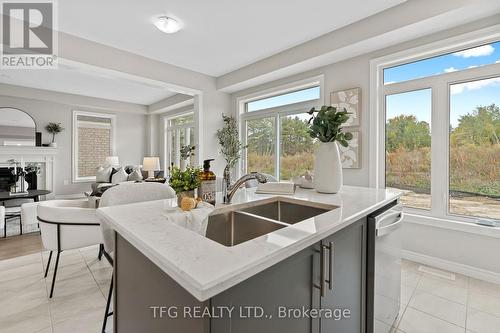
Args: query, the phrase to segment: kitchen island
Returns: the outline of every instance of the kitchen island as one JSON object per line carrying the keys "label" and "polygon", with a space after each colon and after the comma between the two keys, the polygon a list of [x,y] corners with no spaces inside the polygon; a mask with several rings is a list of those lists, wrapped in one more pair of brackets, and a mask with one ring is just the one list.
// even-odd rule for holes
{"label": "kitchen island", "polygon": [[[216,234],[209,225],[206,237],[167,221],[162,212],[173,203],[168,200],[140,203],[99,209],[98,213],[104,224],[116,232],[115,259],[114,326],[117,332],[200,332],[333,332],[350,333],[363,332],[365,328],[365,313],[367,270],[367,216],[395,204],[401,193],[389,190],[344,186],[339,194],[321,194],[311,190],[298,189],[293,196],[256,195],[253,189],[242,189],[234,196],[232,205],[219,204],[211,215],[223,216],[236,210],[243,211],[244,218],[259,215],[251,210],[256,206],[282,207],[279,215],[294,211],[294,207],[305,207],[304,210],[316,212],[314,216],[302,220],[295,218],[302,210],[287,217],[266,215],[273,209],[259,211],[262,219],[279,221],[270,232],[234,243],[234,233],[229,240],[209,235]],[[322,313],[317,316],[300,312],[300,308],[317,310]]]}

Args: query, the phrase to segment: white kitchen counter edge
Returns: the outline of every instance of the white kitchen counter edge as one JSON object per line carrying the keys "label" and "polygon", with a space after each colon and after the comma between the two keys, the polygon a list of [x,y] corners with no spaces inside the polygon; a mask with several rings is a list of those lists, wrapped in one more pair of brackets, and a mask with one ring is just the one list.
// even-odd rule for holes
{"label": "white kitchen counter edge", "polygon": [[[283,248],[276,249],[273,253],[268,254],[250,262],[244,269],[230,271],[226,274],[218,277],[207,283],[202,284],[196,279],[177,267],[171,262],[148,244],[148,242],[137,237],[126,228],[123,227],[120,223],[109,216],[105,211],[112,207],[97,210],[98,215],[125,239],[162,270],[200,301],[204,301],[234,286],[252,276],[276,264],[348,226],[363,217],[381,208],[400,197],[402,193],[386,190],[386,197],[367,207],[349,216],[344,218],[339,223],[332,223],[332,227],[322,231],[314,233]],[[205,238],[191,232],[195,241]],[[357,187],[344,186],[343,191],[348,191]],[[379,189],[357,188],[362,190],[385,191]],[[271,196],[262,196],[260,199],[267,198]],[[286,196],[294,198],[297,196]],[[296,198],[302,200],[305,198]]]}

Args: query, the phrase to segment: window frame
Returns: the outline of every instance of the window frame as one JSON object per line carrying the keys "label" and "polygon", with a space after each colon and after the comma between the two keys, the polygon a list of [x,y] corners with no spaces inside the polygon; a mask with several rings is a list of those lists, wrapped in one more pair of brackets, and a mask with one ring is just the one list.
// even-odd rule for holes
{"label": "window frame", "polygon": [[[163,161],[165,167],[163,168],[167,171],[170,166],[172,161],[170,159],[170,144],[169,131],[176,130],[176,133],[179,134],[181,129],[189,128],[193,128],[194,132],[194,142],[191,142],[188,144],[196,146],[195,158],[198,162],[199,150],[200,152],[198,141],[199,143],[199,136],[198,125],[196,119],[196,113],[194,108],[191,107],[185,110],[181,110],[174,112],[172,112],[162,115],[163,131],[163,138],[164,146],[163,152],[164,156]],[[169,126],[169,121],[173,119],[189,115],[192,114],[193,116],[193,122],[187,123],[180,125]],[[176,147],[179,154],[180,148],[180,142],[177,142]]]}
{"label": "window frame", "polygon": [[82,177],[78,176],[78,123],[78,116],[86,116],[102,118],[110,119],[111,125],[111,141],[110,143],[111,151],[109,156],[117,155],[116,152],[116,115],[114,114],[93,112],[78,110],[73,110],[72,121],[72,183],[80,183],[95,182],[97,176],[92,176]]}
{"label": "window frame", "polygon": [[[476,223],[479,217],[460,215],[451,213],[449,209],[449,164],[450,148],[449,135],[450,113],[450,86],[454,84],[485,79],[500,76],[500,63],[495,63],[468,69],[394,83],[384,85],[383,76],[384,69],[445,54],[495,42],[500,40],[500,25],[491,27],[448,39],[383,57],[371,60],[370,65],[370,131],[374,140],[370,140],[370,187],[385,188],[385,106],[385,96],[388,95],[429,88],[432,94],[431,139],[431,209],[427,210],[405,207],[406,212],[415,216],[420,216],[442,220],[459,222]],[[438,112],[443,109],[447,112]]]}
{"label": "window frame", "polygon": [[[237,122],[239,125],[239,131],[240,139],[243,145],[247,145],[247,136],[246,121],[265,118],[274,118],[276,144],[275,153],[275,176],[279,181],[280,177],[280,133],[281,117],[299,114],[314,107],[319,107],[324,104],[324,75],[316,76],[258,91],[254,93],[237,98]],[[275,107],[252,111],[247,111],[247,104],[254,101],[285,94],[310,88],[319,86],[320,96],[318,99],[289,104]],[[240,176],[247,173],[247,150],[244,150],[236,168],[237,175]]]}

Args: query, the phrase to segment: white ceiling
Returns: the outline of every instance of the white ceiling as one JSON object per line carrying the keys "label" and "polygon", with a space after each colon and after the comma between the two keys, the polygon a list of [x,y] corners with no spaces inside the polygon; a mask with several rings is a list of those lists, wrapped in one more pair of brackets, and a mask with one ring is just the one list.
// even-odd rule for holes
{"label": "white ceiling", "polygon": [[168,90],[159,84],[155,84],[150,82],[145,82],[139,78],[135,79],[113,74],[108,71],[97,69],[92,69],[76,63],[64,63],[61,61],[58,66],[58,69],[46,70],[0,70],[0,83],[54,91],[98,98],[144,105],[149,105],[168,97],[175,95],[176,93]]}
{"label": "white ceiling", "polygon": [[[303,0],[299,1],[281,0],[158,0],[141,1],[132,0],[66,0],[58,2],[59,30],[76,36],[213,76],[219,76],[359,20],[405,1],[406,0]],[[184,26],[180,32],[170,35],[162,33],[151,24],[153,17],[167,15],[178,19]]]}

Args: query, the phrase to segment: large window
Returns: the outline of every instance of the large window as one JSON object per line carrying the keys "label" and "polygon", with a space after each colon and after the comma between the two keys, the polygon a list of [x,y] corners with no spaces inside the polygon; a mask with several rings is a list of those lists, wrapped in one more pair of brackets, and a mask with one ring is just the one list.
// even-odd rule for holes
{"label": "large window", "polygon": [[404,63],[397,59],[383,59],[377,64],[378,78],[377,111],[383,113],[382,117],[376,116],[379,132],[385,139],[377,139],[380,154],[384,154],[384,158],[377,157],[377,169],[374,173],[375,184],[404,190],[402,201],[412,212],[435,217],[450,218],[466,221],[475,221],[479,218],[500,219],[500,41],[489,43],[482,43],[441,55],[433,55],[422,60]]}
{"label": "large window", "polygon": [[114,155],[115,117],[114,115],[77,111],[73,111],[73,182],[85,182],[95,180],[96,169],[105,162],[106,157]]}
{"label": "large window", "polygon": [[406,206],[430,210],[431,206],[431,135],[430,131],[432,103],[431,88],[413,91],[386,95],[386,130],[385,134],[386,142],[386,186],[404,190],[405,195],[401,199]]}
{"label": "large window", "polygon": [[[187,112],[170,117],[165,117],[166,158],[166,164],[168,168],[170,165],[180,166],[180,150],[182,146],[191,145],[195,145],[195,129],[194,112],[192,111]],[[198,150],[194,153],[197,154]]]}
{"label": "large window", "polygon": [[257,96],[244,102],[241,117],[242,130],[244,142],[248,145],[243,163],[243,172],[257,171],[272,175],[279,180],[290,180],[294,177],[313,170],[314,153],[317,143],[307,134],[307,124],[310,117],[306,112],[312,107],[321,105],[321,86],[320,81],[315,81],[304,87],[291,87],[280,93],[262,96]]}
{"label": "large window", "polygon": [[296,103],[314,100],[318,99],[320,95],[320,89],[319,85],[314,87],[308,88],[295,91],[261,99],[250,102],[247,103],[247,111],[249,112],[267,109],[280,106],[288,105]]}
{"label": "large window", "polygon": [[247,149],[247,172],[256,171],[274,175],[276,174],[276,136],[275,117],[266,117],[264,118],[251,119],[246,121],[246,141],[248,146]]}
{"label": "large window", "polygon": [[496,218],[500,220],[500,77],[465,82],[450,85],[450,121],[449,184],[449,211],[454,214]]}
{"label": "large window", "polygon": [[386,68],[383,71],[384,85],[390,84],[437,75],[444,73],[459,71],[496,63],[500,60],[500,42],[476,46],[462,50],[400,65]]}

